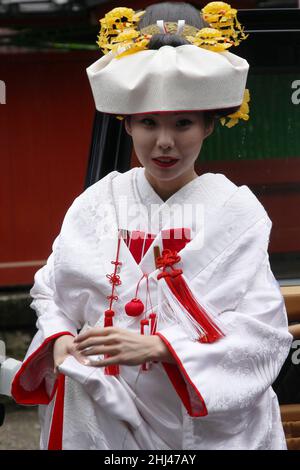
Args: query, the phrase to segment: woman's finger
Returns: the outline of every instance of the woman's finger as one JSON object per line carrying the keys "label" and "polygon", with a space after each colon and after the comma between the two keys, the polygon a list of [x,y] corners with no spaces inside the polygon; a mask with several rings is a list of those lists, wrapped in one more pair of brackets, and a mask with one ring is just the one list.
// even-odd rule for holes
{"label": "woman's finger", "polygon": [[110,357],[109,358],[97,361],[93,360],[89,360],[89,365],[95,367],[106,367],[107,365],[111,365],[120,364],[120,359],[118,355]]}
{"label": "woman's finger", "polygon": [[85,349],[79,352],[84,356],[100,354],[104,354],[115,355],[119,353],[120,352],[115,349],[117,348],[109,347],[99,347],[94,346],[96,347],[90,347]]}
{"label": "woman's finger", "polygon": [[111,335],[108,337],[94,336],[83,341],[74,345],[76,350],[80,351],[88,347],[104,345],[113,344],[115,341],[115,336]]}
{"label": "woman's finger", "polygon": [[97,327],[93,327],[82,333],[81,331],[75,338],[74,341],[75,343],[79,343],[92,336],[98,336],[100,330],[101,329]]}
{"label": "woman's finger", "polygon": [[76,336],[74,340],[75,343],[79,343],[83,341],[92,336],[104,336],[104,337],[113,333],[116,331],[116,327],[93,327],[83,333],[78,333],[80,334]]}

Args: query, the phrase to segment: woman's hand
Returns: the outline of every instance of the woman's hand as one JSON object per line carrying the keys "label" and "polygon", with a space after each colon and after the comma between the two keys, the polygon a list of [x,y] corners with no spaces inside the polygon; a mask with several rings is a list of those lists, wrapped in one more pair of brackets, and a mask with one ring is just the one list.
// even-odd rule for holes
{"label": "woman's hand", "polygon": [[[98,327],[94,327],[76,337],[74,342],[76,357],[78,360],[86,365],[92,365],[98,367],[102,367],[113,364],[126,365],[138,365],[147,362],[157,360],[163,360],[167,362],[175,362],[169,352],[163,341],[157,335],[144,335],[116,327],[108,327],[102,328]],[[97,361],[89,362],[86,356],[105,354],[110,356],[109,358]],[[81,361],[79,356],[82,357]]]}
{"label": "woman's hand", "polygon": [[55,374],[58,374],[58,366],[65,360],[68,355],[72,353],[73,350],[74,338],[72,335],[62,335],[55,340],[53,348],[54,371]]}

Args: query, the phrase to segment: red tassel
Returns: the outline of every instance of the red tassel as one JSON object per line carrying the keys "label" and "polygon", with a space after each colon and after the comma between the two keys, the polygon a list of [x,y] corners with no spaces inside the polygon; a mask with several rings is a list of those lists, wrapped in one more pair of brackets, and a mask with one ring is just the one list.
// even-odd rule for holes
{"label": "red tassel", "polygon": [[165,279],[171,291],[180,302],[194,319],[198,322],[201,327],[205,332],[205,336],[200,338],[199,341],[202,342],[211,343],[225,336],[223,332],[220,329],[208,315],[205,311],[199,304],[193,296],[190,290],[183,277],[180,274],[174,277],[170,276],[166,276]]}
{"label": "red tassel", "polygon": [[[157,321],[157,314],[153,312],[150,315],[149,313],[150,325],[150,334],[153,335],[156,333]],[[154,363],[158,363],[160,361],[156,361],[156,360],[152,362]]]}
{"label": "red tassel", "polygon": [[[113,326],[113,322],[114,312],[111,308],[105,311],[104,327],[111,327]],[[105,375],[119,375],[119,366],[118,364],[115,364],[106,366],[105,367],[104,371]],[[108,354],[104,355],[104,359],[106,359],[110,357]]]}
{"label": "red tassel", "polygon": [[104,327],[111,327],[113,326],[113,322],[114,312],[112,309],[109,309],[105,311]]}
{"label": "red tassel", "polygon": [[155,334],[156,330],[157,317],[156,313],[152,312],[149,316],[151,327],[150,332],[151,330],[151,335]]}
{"label": "red tassel", "polygon": [[[149,321],[148,319],[144,319],[140,321],[141,329],[141,334],[144,335],[145,333],[145,327],[149,327]],[[147,363],[143,363],[141,367],[141,368],[143,371],[147,371],[149,368],[149,364]]]}
{"label": "red tassel", "polygon": [[[165,249],[162,253],[163,256],[157,259],[157,266],[163,268],[162,272],[158,274],[157,279],[164,278],[170,289],[174,295],[190,314],[199,324],[205,333],[205,337],[201,336],[199,339],[200,342],[211,343],[217,340],[225,335],[209,316],[196,300],[181,274],[183,273],[182,269],[176,269],[172,266],[181,260],[181,259],[176,250]],[[171,271],[166,271],[167,266],[173,270]]]}

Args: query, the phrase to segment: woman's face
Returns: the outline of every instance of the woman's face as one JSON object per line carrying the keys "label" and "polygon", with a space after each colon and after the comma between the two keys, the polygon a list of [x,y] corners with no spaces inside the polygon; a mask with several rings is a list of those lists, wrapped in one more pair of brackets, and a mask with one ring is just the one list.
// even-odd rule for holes
{"label": "woman's face", "polygon": [[[193,168],[202,146],[203,140],[212,132],[214,127],[213,122],[206,128],[204,118],[202,112],[174,112],[166,114],[149,114],[131,115],[129,119],[125,118],[125,127],[128,134],[132,136],[135,152],[140,162],[145,167],[145,175],[154,188],[161,194],[167,196],[171,193],[179,189],[198,175]],[[153,159],[160,157],[172,157],[177,160],[172,166],[166,167],[159,166]]]}

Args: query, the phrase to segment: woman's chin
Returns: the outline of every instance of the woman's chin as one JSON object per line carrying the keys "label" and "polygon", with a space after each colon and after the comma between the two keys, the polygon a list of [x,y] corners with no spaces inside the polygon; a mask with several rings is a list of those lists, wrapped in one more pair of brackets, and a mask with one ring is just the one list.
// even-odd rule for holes
{"label": "woman's chin", "polygon": [[165,167],[165,168],[157,166],[156,164],[153,164],[145,166],[145,171],[153,177],[158,178],[163,181],[168,181],[179,177],[182,174],[174,167]]}

